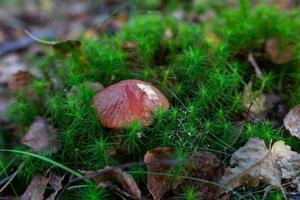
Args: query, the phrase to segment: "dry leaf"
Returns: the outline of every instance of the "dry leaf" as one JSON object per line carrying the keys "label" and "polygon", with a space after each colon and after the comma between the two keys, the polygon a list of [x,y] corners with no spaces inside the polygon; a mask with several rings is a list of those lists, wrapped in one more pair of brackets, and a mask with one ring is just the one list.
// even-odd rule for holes
{"label": "dry leaf", "polygon": [[[188,158],[188,163],[189,167],[187,168],[188,176],[201,179],[206,180],[213,182],[218,183],[224,174],[225,170],[224,163],[214,154],[209,152],[201,151]],[[198,193],[198,199],[212,200],[217,198],[220,199],[228,199],[230,196],[225,196],[222,198],[217,195],[223,192],[221,188],[215,185],[187,179],[181,184],[186,187],[186,186],[195,188]]]}
{"label": "dry leaf", "polygon": [[51,173],[49,178],[49,182],[48,180],[50,186],[52,187],[54,191],[46,200],[55,200],[57,197],[59,193],[63,188],[63,184],[61,183],[65,180],[65,176],[61,177],[56,175],[52,173]]}
{"label": "dry leaf", "polygon": [[250,117],[256,120],[260,120],[264,119],[270,110],[278,103],[280,99],[278,95],[274,94],[265,94],[261,93],[258,91],[252,91],[252,82],[249,82],[247,86],[244,88],[243,97],[244,106],[247,111],[250,107],[249,113]]}
{"label": "dry leaf", "polygon": [[266,147],[263,140],[256,138],[252,138],[242,147],[232,154],[230,161],[230,165],[234,167],[227,168],[225,174],[220,183],[229,188],[233,189],[245,184],[254,187],[258,186],[261,183],[269,184],[273,186],[277,186],[281,184],[281,172],[278,165],[273,158],[271,153]]}
{"label": "dry leaf", "polygon": [[[107,187],[109,184],[105,182],[115,182],[121,185],[124,190],[129,194],[131,198],[136,199],[141,199],[141,192],[133,177],[129,174],[123,171],[119,168],[113,168],[108,166],[101,170],[97,172],[105,171],[102,174],[94,178],[99,184],[100,187]],[[92,172],[87,173],[87,175],[90,174],[94,173]]]}
{"label": "dry leaf", "polygon": [[46,189],[46,187],[48,183],[49,179],[43,176],[39,176],[38,174],[38,176],[34,176],[30,184],[27,188],[23,195],[22,195],[20,199],[23,200],[33,200],[31,199],[38,200],[43,200],[44,198],[44,193]]}
{"label": "dry leaf", "polygon": [[26,71],[19,71],[11,75],[8,81],[8,87],[10,91],[10,92],[15,93],[19,91],[23,91],[27,96],[31,96],[33,95],[33,91],[30,89],[30,85],[32,82],[34,78],[32,74],[30,72]]}
{"label": "dry leaf", "polygon": [[58,149],[59,144],[56,131],[47,123],[46,119],[45,119],[41,117],[37,117],[35,121],[32,123],[27,132],[23,137],[21,140],[21,143],[26,145],[30,147],[34,152],[39,152],[44,151],[50,153],[56,152]]}
{"label": "dry leaf", "polygon": [[267,40],[265,50],[268,56],[273,63],[278,64],[285,64],[291,61],[293,58],[294,45],[290,43],[288,44],[282,45],[280,39],[281,38],[275,37]]}
{"label": "dry leaf", "polygon": [[0,65],[0,84],[4,84],[8,82],[10,76],[15,73],[19,71],[23,71],[27,70],[27,66],[24,62],[19,55],[15,54],[11,54],[1,58]]}
{"label": "dry leaf", "polygon": [[274,143],[271,150],[273,157],[280,167],[282,174],[282,178],[288,179],[296,177],[300,170],[300,154],[294,151],[292,151],[290,146],[286,145],[284,141],[278,141]]}
{"label": "dry leaf", "polygon": [[296,105],[291,111],[290,109],[289,113],[285,116],[284,121],[285,128],[289,130],[290,134],[298,138],[300,138],[300,105]]}
{"label": "dry leaf", "polygon": [[[168,173],[170,170],[172,166],[171,164],[160,163],[156,163],[157,161],[164,160],[171,160],[174,153],[174,149],[173,148],[165,147],[158,147],[156,148],[151,150],[147,152],[144,156],[144,161],[146,164],[148,172],[157,173]],[[155,199],[157,200],[161,199],[166,192],[170,189],[171,185],[171,178],[172,177],[168,176],[157,175],[149,173],[148,175],[147,182],[147,187]]]}

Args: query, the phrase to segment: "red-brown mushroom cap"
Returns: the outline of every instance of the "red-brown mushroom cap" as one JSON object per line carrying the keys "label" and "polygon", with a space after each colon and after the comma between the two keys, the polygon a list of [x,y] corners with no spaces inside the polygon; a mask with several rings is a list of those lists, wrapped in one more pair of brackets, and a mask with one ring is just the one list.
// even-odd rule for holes
{"label": "red-brown mushroom cap", "polygon": [[169,108],[169,102],[165,96],[156,88],[149,83],[143,81],[137,80],[126,80],[117,83],[108,87],[96,95],[93,100],[93,103],[96,109],[98,117],[100,118],[102,125],[108,128],[123,128],[128,125],[135,121],[140,122],[144,126],[150,126],[153,122],[153,113],[156,109],[160,108],[165,110]]}

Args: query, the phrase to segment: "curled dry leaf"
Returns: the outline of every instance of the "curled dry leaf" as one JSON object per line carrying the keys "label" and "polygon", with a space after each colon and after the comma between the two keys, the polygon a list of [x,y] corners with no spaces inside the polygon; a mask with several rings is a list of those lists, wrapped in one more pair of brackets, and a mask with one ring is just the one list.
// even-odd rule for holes
{"label": "curled dry leaf", "polygon": [[21,143],[26,145],[30,147],[34,152],[39,152],[44,151],[48,153],[52,153],[57,151],[59,146],[59,143],[57,138],[57,134],[53,127],[49,125],[45,119],[41,117],[37,117],[33,123],[32,123],[27,132],[23,137],[21,140]]}
{"label": "curled dry leaf", "polygon": [[[99,184],[100,187],[105,187],[109,185],[111,185],[106,182],[116,183],[122,186],[123,189],[129,194],[131,198],[136,199],[141,199],[141,192],[133,177],[129,174],[123,171],[119,168],[113,168],[108,166],[103,169],[103,173],[98,173],[102,175],[100,175],[94,178]],[[90,172],[86,175],[91,174],[94,172]],[[97,172],[101,172],[101,169],[100,171]]]}
{"label": "curled dry leaf", "polygon": [[258,91],[252,91],[252,82],[249,82],[247,86],[244,89],[243,96],[243,100],[245,109],[249,110],[249,114],[252,118],[256,120],[260,120],[264,119],[270,110],[278,103],[280,99],[278,95],[274,94],[265,94],[261,93]]}
{"label": "curled dry leaf", "polygon": [[290,146],[286,145],[284,141],[278,141],[274,143],[271,150],[273,157],[278,164],[281,170],[282,174],[282,178],[287,179],[293,178],[296,177],[300,170],[300,154],[294,151],[292,151]]}
{"label": "curled dry leaf", "polygon": [[280,38],[276,37],[275,37],[267,40],[265,48],[265,50],[268,56],[273,63],[278,64],[285,64],[291,61],[293,58],[294,45],[291,43],[285,44],[281,44],[281,42]]}
{"label": "curled dry leaf", "polygon": [[[188,166],[187,171],[189,176],[213,182],[217,184],[220,180],[224,174],[225,170],[224,163],[214,154],[209,152],[201,151],[188,158]],[[220,187],[216,185],[193,180],[186,179],[182,184],[185,188],[186,186],[195,188],[198,193],[198,198],[201,199],[212,200],[217,198],[220,199],[227,199],[230,197],[229,195],[219,196],[223,191]]]}
{"label": "curled dry leaf", "polygon": [[43,176],[37,175],[38,176],[34,176],[30,184],[27,188],[26,190],[21,197],[20,200],[33,200],[31,199],[38,200],[42,200],[44,199],[44,195],[49,179]]}
{"label": "curled dry leaf", "polygon": [[147,183],[147,187],[148,189],[156,200],[157,200],[161,199],[166,192],[170,189],[171,185],[171,181],[172,181],[170,176],[156,175],[150,173],[167,173],[171,170],[172,166],[171,164],[161,163],[157,163],[157,161],[164,160],[171,160],[174,153],[174,149],[173,148],[165,147],[158,147],[149,151],[144,155],[144,161],[146,164],[148,173]]}
{"label": "curled dry leaf", "polygon": [[281,173],[280,169],[278,165],[274,159],[271,153],[266,147],[263,140],[256,138],[252,138],[242,147],[232,154],[230,161],[230,165],[234,167],[227,168],[225,174],[220,182],[220,183],[229,188],[233,189],[241,186],[242,185],[248,185],[252,187],[256,187],[261,183],[269,184],[273,186],[279,186],[281,183]]}
{"label": "curled dry leaf", "polygon": [[285,116],[284,121],[285,128],[289,130],[290,134],[298,138],[300,138],[300,105],[296,105],[291,111],[290,109],[289,113]]}

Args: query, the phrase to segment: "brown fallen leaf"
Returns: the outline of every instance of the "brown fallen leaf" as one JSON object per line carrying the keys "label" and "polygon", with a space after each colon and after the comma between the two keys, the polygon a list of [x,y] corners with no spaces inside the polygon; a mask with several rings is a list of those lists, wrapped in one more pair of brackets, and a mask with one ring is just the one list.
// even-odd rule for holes
{"label": "brown fallen leaf", "polygon": [[245,88],[244,87],[243,96],[243,101],[245,109],[249,109],[249,113],[248,113],[251,118],[252,119],[257,120],[261,120],[265,118],[270,110],[278,103],[280,99],[278,95],[274,94],[265,94],[258,91],[252,91],[252,83],[251,80]]}
{"label": "brown fallen leaf", "polygon": [[[148,172],[157,173],[167,173],[171,170],[172,166],[171,164],[166,164],[156,163],[157,161],[164,160],[171,160],[174,153],[174,149],[173,148],[165,147],[158,147],[156,148],[146,152],[144,156],[144,162],[146,163],[147,169]],[[162,199],[163,195],[170,189],[171,185],[172,178],[169,176],[157,175],[149,173],[148,175],[147,182],[147,187],[148,189],[156,200]]]}
{"label": "brown fallen leaf", "polygon": [[21,140],[21,143],[26,145],[30,147],[34,152],[39,152],[43,151],[49,153],[53,153],[57,151],[59,147],[59,143],[57,138],[57,134],[53,127],[49,125],[45,119],[41,117],[37,117],[33,123],[32,123],[27,132],[23,137]]}
{"label": "brown fallen leaf", "polygon": [[294,151],[292,151],[290,146],[286,145],[284,141],[278,141],[274,143],[271,150],[273,157],[278,164],[281,170],[282,174],[282,178],[287,179],[293,178],[297,176],[297,175],[300,171],[300,154]]}
{"label": "brown fallen leaf", "polygon": [[26,95],[27,96],[31,96],[33,95],[33,91],[31,90],[30,85],[32,82],[34,78],[32,74],[30,72],[26,71],[19,71],[13,74],[12,74],[8,81],[8,87],[11,93],[13,93],[13,94],[19,91],[23,91]]}
{"label": "brown fallen leaf", "polygon": [[[119,168],[113,168],[108,166],[103,169],[106,172],[94,178],[94,180],[98,182],[99,183],[99,187],[106,187],[113,184],[109,184],[108,182],[120,184],[124,190],[128,193],[131,198],[136,199],[141,199],[141,192],[133,177],[129,174],[123,171]],[[88,172],[87,175],[94,173],[92,172]],[[101,172],[101,169],[100,171],[97,172]]]}
{"label": "brown fallen leaf", "polygon": [[300,138],[300,105],[296,105],[291,111],[290,109],[289,113],[285,116],[284,120],[284,124],[287,130],[289,130],[290,134],[295,137]]}
{"label": "brown fallen leaf", "polygon": [[[205,180],[213,182],[218,183],[224,174],[225,170],[224,163],[214,154],[209,152],[201,151],[188,158],[188,165],[187,170],[188,176]],[[188,179],[187,179],[180,185],[185,186],[192,187],[198,191],[198,199],[212,200],[217,198],[220,199],[229,199],[230,195],[225,195],[220,198],[219,194],[223,193],[221,188],[216,185]]]}
{"label": "brown fallen leaf", "polygon": [[281,183],[281,172],[279,166],[273,158],[272,154],[266,147],[264,141],[258,138],[252,138],[242,147],[232,154],[232,156],[230,160],[230,164],[232,167],[227,168],[225,174],[219,183],[229,188],[234,189],[239,187],[243,185],[248,185],[252,187],[255,187],[262,183],[268,184],[274,186],[279,186]]}
{"label": "brown fallen leaf", "polygon": [[50,185],[54,192],[48,197],[47,196],[46,200],[53,200],[57,199],[57,197],[59,193],[63,188],[63,183],[61,183],[65,180],[65,176],[61,177],[56,175],[53,173],[51,173],[49,179],[48,184]]}
{"label": "brown fallen leaf", "polygon": [[33,200],[31,199],[38,200],[42,200],[44,199],[44,195],[49,179],[43,176],[37,175],[38,176],[34,176],[30,184],[27,188],[26,190],[21,197],[20,200]]}
{"label": "brown fallen leaf", "polygon": [[15,54],[10,54],[0,59],[0,84],[4,84],[8,82],[9,78],[13,74],[19,71],[26,71],[28,67],[27,66],[26,64],[19,55]]}
{"label": "brown fallen leaf", "polygon": [[278,64],[285,64],[289,62],[293,59],[294,51],[294,45],[291,43],[285,44],[281,44],[281,41],[279,37],[275,37],[267,40],[265,48],[267,55],[273,63]]}

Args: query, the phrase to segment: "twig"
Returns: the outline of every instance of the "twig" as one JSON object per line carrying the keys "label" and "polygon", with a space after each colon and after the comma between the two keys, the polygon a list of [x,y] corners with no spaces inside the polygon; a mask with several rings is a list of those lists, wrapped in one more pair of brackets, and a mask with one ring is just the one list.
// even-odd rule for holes
{"label": "twig", "polygon": [[257,78],[260,78],[258,79],[263,80],[263,75],[254,57],[252,53],[249,53],[248,56],[248,60],[254,68]]}

